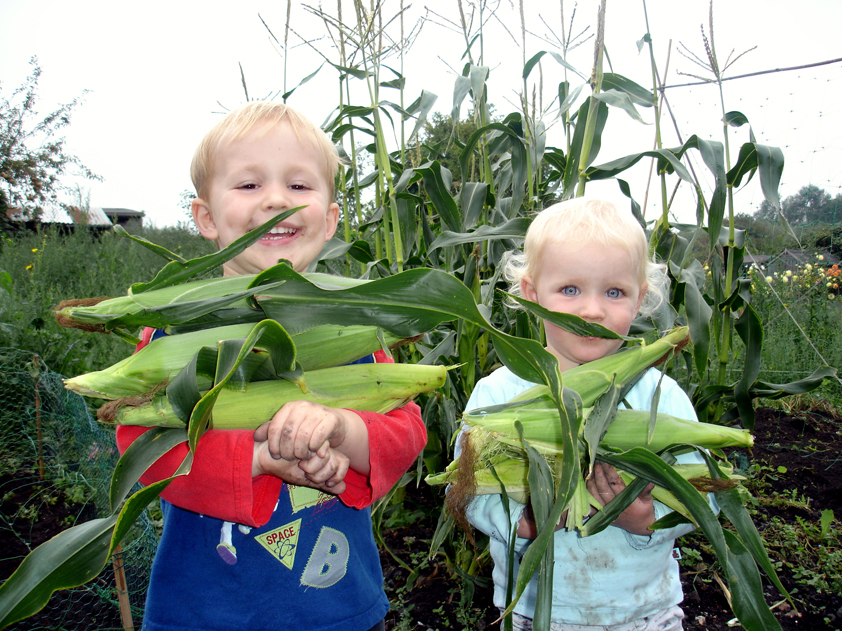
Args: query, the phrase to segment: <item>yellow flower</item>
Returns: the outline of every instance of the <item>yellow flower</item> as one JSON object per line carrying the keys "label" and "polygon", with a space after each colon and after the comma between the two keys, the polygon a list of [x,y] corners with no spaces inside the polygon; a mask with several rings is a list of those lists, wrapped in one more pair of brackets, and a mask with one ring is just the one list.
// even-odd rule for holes
{"label": "yellow flower", "polygon": [[810,271],[812,269],[812,265],[808,263],[805,266],[805,270]]}
{"label": "yellow flower", "polygon": [[787,278],[789,277],[785,276],[781,278],[782,282],[787,283],[789,279]]}
{"label": "yellow flower", "polygon": [[831,300],[833,300],[835,299],[835,295],[831,293],[832,294],[828,294],[828,298]]}
{"label": "yellow flower", "polygon": [[772,276],[766,276],[765,278],[766,282],[771,284],[773,281],[773,280]]}
{"label": "yellow flower", "polygon": [[821,261],[825,260],[824,259],[823,255],[817,255],[817,259]]}
{"label": "yellow flower", "polygon": [[24,269],[28,270],[32,270],[33,268],[33,264],[31,263]]}
{"label": "yellow flower", "polygon": [[35,253],[39,250],[36,248],[32,248],[31,252],[34,253]]}
{"label": "yellow flower", "polygon": [[831,288],[833,284],[834,283],[829,282],[826,284],[827,288]]}
{"label": "yellow flower", "polygon": [[791,270],[787,270],[785,273],[786,278],[787,277],[791,277],[793,274]]}

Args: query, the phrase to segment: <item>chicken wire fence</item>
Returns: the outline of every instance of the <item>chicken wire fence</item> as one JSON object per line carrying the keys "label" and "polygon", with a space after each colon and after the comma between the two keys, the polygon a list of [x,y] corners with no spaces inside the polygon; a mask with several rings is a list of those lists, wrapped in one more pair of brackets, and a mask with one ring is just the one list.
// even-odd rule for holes
{"label": "chicken wire fence", "polygon": [[[64,389],[61,375],[49,370],[37,355],[16,349],[0,348],[0,517],[0,583],[8,578],[28,552],[47,539],[72,525],[109,514],[108,495],[110,477],[118,458],[112,431],[99,425],[92,417],[83,398]],[[79,631],[140,628],[144,601],[158,536],[149,515],[145,512],[122,543],[122,556],[107,565],[97,578],[81,587],[56,592],[42,612],[8,627],[13,631],[34,630],[54,630]],[[125,584],[120,571],[114,571],[122,561]]]}

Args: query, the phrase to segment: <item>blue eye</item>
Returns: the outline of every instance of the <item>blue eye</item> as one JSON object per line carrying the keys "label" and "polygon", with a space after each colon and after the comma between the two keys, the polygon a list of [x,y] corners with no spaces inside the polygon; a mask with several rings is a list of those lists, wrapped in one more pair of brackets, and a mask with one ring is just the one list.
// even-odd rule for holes
{"label": "blue eye", "polygon": [[566,286],[560,289],[561,293],[567,296],[575,296],[579,294],[579,289],[574,286]]}
{"label": "blue eye", "polygon": [[606,295],[610,298],[618,298],[622,297],[623,293],[621,290],[614,288],[615,289],[610,289],[606,291]]}

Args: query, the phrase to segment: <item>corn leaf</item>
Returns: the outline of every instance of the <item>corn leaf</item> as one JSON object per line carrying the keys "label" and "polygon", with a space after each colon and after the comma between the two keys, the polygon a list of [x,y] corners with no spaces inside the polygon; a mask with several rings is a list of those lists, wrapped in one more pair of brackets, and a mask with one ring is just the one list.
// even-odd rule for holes
{"label": "corn leaf", "polygon": [[[505,600],[507,608],[513,598],[514,582],[515,549],[517,528],[517,523],[512,523],[509,499],[506,487],[498,475],[494,466],[489,467],[491,473],[498,483],[500,488],[503,507],[509,521],[508,525],[509,535],[508,539],[509,543],[507,553],[508,558],[507,571],[507,588]],[[512,631],[513,627],[513,616],[510,614],[504,617],[502,628],[504,631]]]}
{"label": "corn leaf", "polygon": [[609,390],[598,398],[594,403],[593,407],[584,424],[584,438],[587,448],[588,468],[587,477],[592,476],[598,447],[606,431],[617,415],[620,392],[612,378]]}
{"label": "corn leaf", "polygon": [[[782,594],[787,598],[795,610],[796,608],[792,598],[779,579],[772,563],[768,556],[764,543],[761,538],[737,491],[732,489],[715,493],[717,504],[736,530],[740,539],[758,565]],[[708,453],[702,453],[708,466],[711,476],[715,479],[726,478],[716,461]]]}
{"label": "corn leaf", "polygon": [[518,217],[498,226],[481,225],[476,230],[469,232],[459,232],[443,231],[429,247],[428,252],[439,248],[468,243],[501,239],[522,239],[530,222],[527,218]]}
{"label": "corn leaf", "polygon": [[552,545],[556,525],[560,521],[562,514],[574,496],[581,477],[577,438],[581,424],[581,400],[577,394],[568,388],[563,388],[557,362],[551,354],[547,353],[556,372],[543,380],[554,392],[555,400],[561,402],[558,406],[563,446],[562,457],[556,461],[556,477],[558,485],[554,504],[549,516],[540,529],[537,537],[527,549],[521,561],[513,600],[506,608],[502,616],[510,615],[541,562],[548,547]]}
{"label": "corn leaf", "polygon": [[[515,425],[528,458],[528,476],[530,492],[530,500],[536,524],[543,524],[543,530],[555,531],[555,522],[548,521],[552,511],[554,491],[554,486],[552,474],[546,461],[538,452],[533,449],[523,437],[523,428],[520,422],[516,420]],[[545,549],[539,565],[537,580],[537,595],[533,619],[535,628],[548,628],[551,620],[553,588],[554,545],[548,545]]]}
{"label": "corn leaf", "polygon": [[[134,485],[139,481],[140,477],[149,466],[175,446],[187,439],[185,430],[152,428],[139,436],[127,449],[119,460],[112,475],[109,493],[110,509],[114,512],[125,501]],[[190,466],[190,461],[184,466]]]}
{"label": "corn leaf", "polygon": [[772,631],[781,627],[765,603],[757,566],[740,541],[724,530],[708,504],[696,490],[656,454],[643,448],[637,447],[621,454],[602,454],[601,459],[636,476],[648,479],[672,491],[688,509],[711,544],[724,571],[732,594],[733,609],[740,622],[747,631]]}
{"label": "corn leaf", "polygon": [[[193,259],[189,261],[177,260],[172,261],[159,271],[155,278],[147,283],[137,283],[132,286],[130,291],[134,294],[139,294],[152,290],[176,285],[191,279],[198,275],[221,265],[239,254],[249,247],[280,222],[302,209],[303,205],[281,213],[272,218],[256,229],[239,238],[223,249],[206,256]],[[127,232],[126,236],[147,247],[148,242],[144,240],[134,239]]]}
{"label": "corn leaf", "polygon": [[598,337],[608,339],[633,339],[618,334],[597,323],[587,322],[572,314],[555,312],[548,310],[537,303],[533,302],[521,297],[510,294],[505,294],[513,299],[543,319],[577,335],[587,337]]}
{"label": "corn leaf", "polygon": [[202,397],[200,389],[199,377],[203,376],[212,381],[214,376],[218,354],[215,348],[203,347],[197,351],[194,356],[167,386],[166,396],[171,407],[176,415],[183,423],[187,424],[193,410]]}

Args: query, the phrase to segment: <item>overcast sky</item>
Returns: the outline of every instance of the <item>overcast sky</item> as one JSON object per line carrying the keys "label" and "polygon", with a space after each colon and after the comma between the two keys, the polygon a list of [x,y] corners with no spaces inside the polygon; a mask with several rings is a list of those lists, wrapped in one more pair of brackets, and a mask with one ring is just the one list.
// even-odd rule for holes
{"label": "overcast sky", "polygon": [[[83,182],[92,206],[141,209],[155,226],[173,225],[187,216],[179,206],[181,192],[190,188],[189,165],[196,144],[224,110],[245,102],[238,63],[243,67],[251,99],[274,96],[283,90],[283,58],[262,20],[282,40],[287,10],[286,1],[150,0],[130,3],[117,0],[0,0],[0,86],[6,96],[25,79],[34,55],[42,69],[39,110],[43,113],[88,91],[66,131],[67,149],[105,181]],[[835,195],[842,190],[842,64],[837,64],[730,81],[725,84],[726,109],[745,113],[759,142],[784,148],[786,162],[781,190],[783,198],[811,182]],[[733,49],[736,55],[755,46],[725,73],[731,76],[809,64],[842,57],[838,28],[842,25],[842,3],[838,0],[714,0],[714,39],[721,66]],[[430,0],[412,4],[407,12],[407,30],[425,16],[429,17],[406,59],[407,103],[426,89],[438,95],[436,110],[450,112],[455,68],[461,68],[464,39],[435,15],[457,20],[456,0]],[[667,85],[694,81],[678,72],[699,74],[703,71],[678,52],[681,44],[704,56],[700,27],[708,21],[708,0],[650,0],[646,3],[658,66],[663,74],[670,49]],[[485,28],[485,64],[491,67],[490,99],[499,115],[513,111],[522,87],[519,13],[516,2],[500,0],[496,15]],[[614,71],[651,88],[648,53],[638,53],[636,42],[647,32],[640,0],[608,0],[606,42]],[[668,93],[683,139],[695,134],[721,140],[719,94],[713,85],[670,89]],[[311,45],[304,45],[291,32],[287,86],[293,86],[322,63],[314,47],[334,61],[338,58],[321,22],[308,13],[302,3],[293,3],[290,24]],[[636,123],[620,111],[612,111],[597,164],[652,147],[653,126]],[[321,124],[337,104],[336,72],[325,66],[313,80],[299,88],[288,101]],[[527,57],[553,47],[544,39],[561,30],[559,3],[527,1]],[[562,77],[562,67],[545,56],[542,83],[548,104]],[[598,0],[578,0],[574,32],[595,25]],[[591,39],[568,58],[585,76],[590,74],[594,49]],[[627,176],[636,198],[643,202],[649,165],[642,164]],[[737,198],[739,210],[754,211],[763,197],[754,181]],[[732,153],[749,138],[746,127],[731,132]],[[692,199],[679,204],[685,220],[693,215]],[[548,144],[563,144],[556,128],[550,130]],[[393,15],[400,1],[386,0],[386,14]],[[665,145],[678,144],[670,122]],[[367,105],[367,94],[358,93],[356,104]],[[641,110],[645,121],[652,123],[652,110]],[[575,5],[564,2],[567,20]],[[335,11],[335,2],[324,2],[325,10]],[[353,13],[345,0],[345,20]],[[616,195],[613,183],[605,194]]]}

